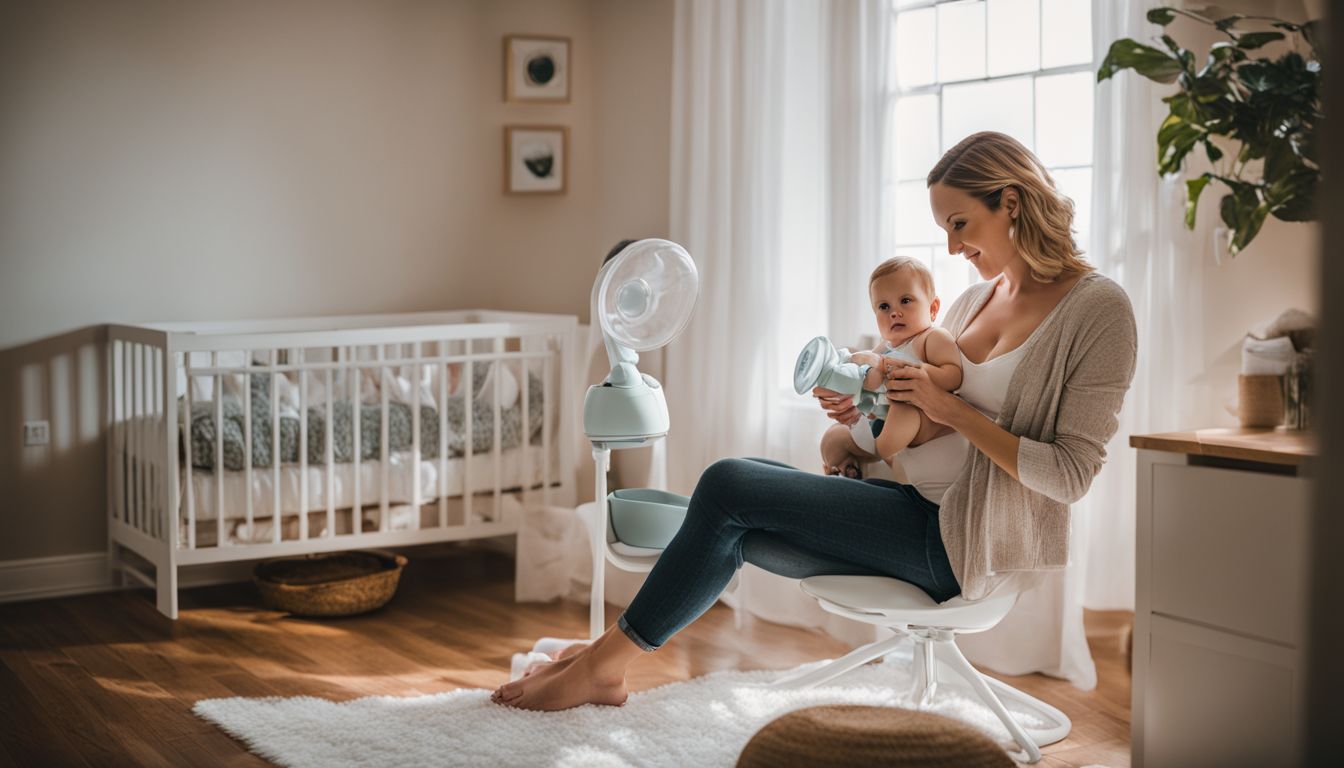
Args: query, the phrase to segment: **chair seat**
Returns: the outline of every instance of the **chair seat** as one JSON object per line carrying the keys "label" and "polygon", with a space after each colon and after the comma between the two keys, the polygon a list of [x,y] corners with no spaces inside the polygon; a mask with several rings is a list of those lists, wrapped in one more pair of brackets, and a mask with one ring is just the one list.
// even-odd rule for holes
{"label": "chair seat", "polygon": [[1012,609],[1017,597],[1016,593],[998,595],[978,601],[968,601],[958,597],[939,604],[917,586],[897,579],[877,576],[847,576],[827,575],[807,578],[801,581],[801,589],[811,596],[856,613],[854,618],[880,624],[898,623],[914,626],[943,628],[960,631],[975,631],[987,629],[998,623]]}

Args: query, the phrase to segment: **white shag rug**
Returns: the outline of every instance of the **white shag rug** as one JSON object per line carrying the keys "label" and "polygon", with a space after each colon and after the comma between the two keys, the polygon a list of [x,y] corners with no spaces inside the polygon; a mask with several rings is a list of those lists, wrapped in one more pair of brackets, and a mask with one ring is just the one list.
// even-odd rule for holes
{"label": "white shag rug", "polygon": [[[880,663],[861,667],[827,684],[803,691],[777,691],[763,686],[792,671],[721,672],[632,694],[624,707],[585,706],[556,713],[522,711],[491,704],[488,689],[467,689],[413,698],[371,697],[337,703],[315,697],[210,699],[197,702],[192,711],[247,744],[256,753],[283,766],[536,766],[585,768],[627,766],[732,766],[751,736],[770,721],[792,710],[823,704],[908,705],[910,651],[903,648]],[[1004,744],[1010,736],[993,714],[965,691],[941,685],[931,711],[969,722]],[[1016,711],[1027,730],[1045,723]]]}

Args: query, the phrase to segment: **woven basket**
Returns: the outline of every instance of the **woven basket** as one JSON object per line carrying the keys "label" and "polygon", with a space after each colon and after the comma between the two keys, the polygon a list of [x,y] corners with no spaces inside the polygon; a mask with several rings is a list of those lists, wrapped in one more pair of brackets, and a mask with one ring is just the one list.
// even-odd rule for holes
{"label": "woven basket", "polygon": [[1010,768],[1015,764],[990,737],[966,723],[933,713],[890,707],[850,705],[824,705],[797,710],[775,719],[754,735],[740,754],[736,768],[848,768],[852,765],[879,768]]}
{"label": "woven basket", "polygon": [[269,608],[303,616],[345,616],[371,611],[385,605],[395,593],[401,571],[408,561],[404,556],[365,551],[353,551],[265,561],[254,569],[254,580],[261,593],[263,604]]}

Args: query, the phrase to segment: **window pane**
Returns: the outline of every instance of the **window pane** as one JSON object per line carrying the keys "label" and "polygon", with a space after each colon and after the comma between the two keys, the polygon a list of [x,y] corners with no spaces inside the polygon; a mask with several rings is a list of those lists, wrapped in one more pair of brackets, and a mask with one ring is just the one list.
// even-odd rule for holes
{"label": "window pane", "polygon": [[898,244],[928,244],[945,242],[945,232],[935,224],[930,208],[928,191],[924,181],[920,180],[901,183],[897,185],[895,218],[894,241]]}
{"label": "window pane", "polygon": [[894,251],[893,256],[907,256],[917,258],[932,269],[932,260],[934,256],[934,248],[930,246],[897,246]]}
{"label": "window pane", "polygon": [[979,277],[965,260],[963,256],[948,254],[945,247],[935,251],[932,266],[936,293],[941,301],[941,310],[938,318],[940,322],[946,318],[946,314],[952,303],[972,284],[979,281]]}
{"label": "window pane", "polygon": [[1092,161],[1093,119],[1093,75],[1089,70],[1070,74],[1040,77],[1036,81],[1036,144],[1041,161],[1048,166],[1089,165]]}
{"label": "window pane", "polygon": [[1040,18],[1039,0],[988,0],[988,75],[993,76],[1021,73],[1038,69],[1040,48]]}
{"label": "window pane", "polygon": [[940,157],[938,125],[938,97],[935,93],[898,99],[894,119],[894,144],[898,179],[924,179]]}
{"label": "window pane", "polygon": [[896,27],[893,41],[896,82],[901,89],[931,84],[935,81],[935,62],[934,49],[935,27],[935,8],[927,8],[899,14],[896,18]]}
{"label": "window pane", "polygon": [[1042,17],[1042,67],[1046,68],[1092,62],[1091,17],[1091,0],[1043,0]]}
{"label": "window pane", "polygon": [[937,6],[938,69],[937,76],[941,83],[985,77],[985,5],[983,0],[975,0],[971,2],[960,2]]}
{"label": "window pane", "polygon": [[1052,176],[1061,192],[1073,200],[1075,208],[1073,227],[1078,246],[1085,251],[1090,251],[1092,247],[1090,240],[1091,228],[1092,168],[1085,168],[1051,171]]}
{"label": "window pane", "polygon": [[942,140],[944,152],[971,133],[988,130],[999,131],[1011,135],[1030,149],[1034,146],[1032,133],[1033,99],[1032,80],[1029,76],[946,87],[943,91],[943,121]]}

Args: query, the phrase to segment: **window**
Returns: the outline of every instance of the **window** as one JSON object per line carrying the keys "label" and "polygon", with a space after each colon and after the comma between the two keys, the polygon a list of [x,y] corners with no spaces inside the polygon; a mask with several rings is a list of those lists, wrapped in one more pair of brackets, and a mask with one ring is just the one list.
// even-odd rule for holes
{"label": "window", "polygon": [[947,256],[945,232],[935,223],[929,211],[925,175],[945,151],[970,133],[992,129],[1011,135],[1038,155],[1063,193],[1074,200],[1076,238],[1082,250],[1089,251],[1093,149],[1093,61],[1090,0],[894,0],[891,66],[894,86],[892,121],[893,168],[888,180],[888,198],[895,204],[894,237],[896,253],[920,257],[930,264],[945,307],[979,277],[967,263]]}

